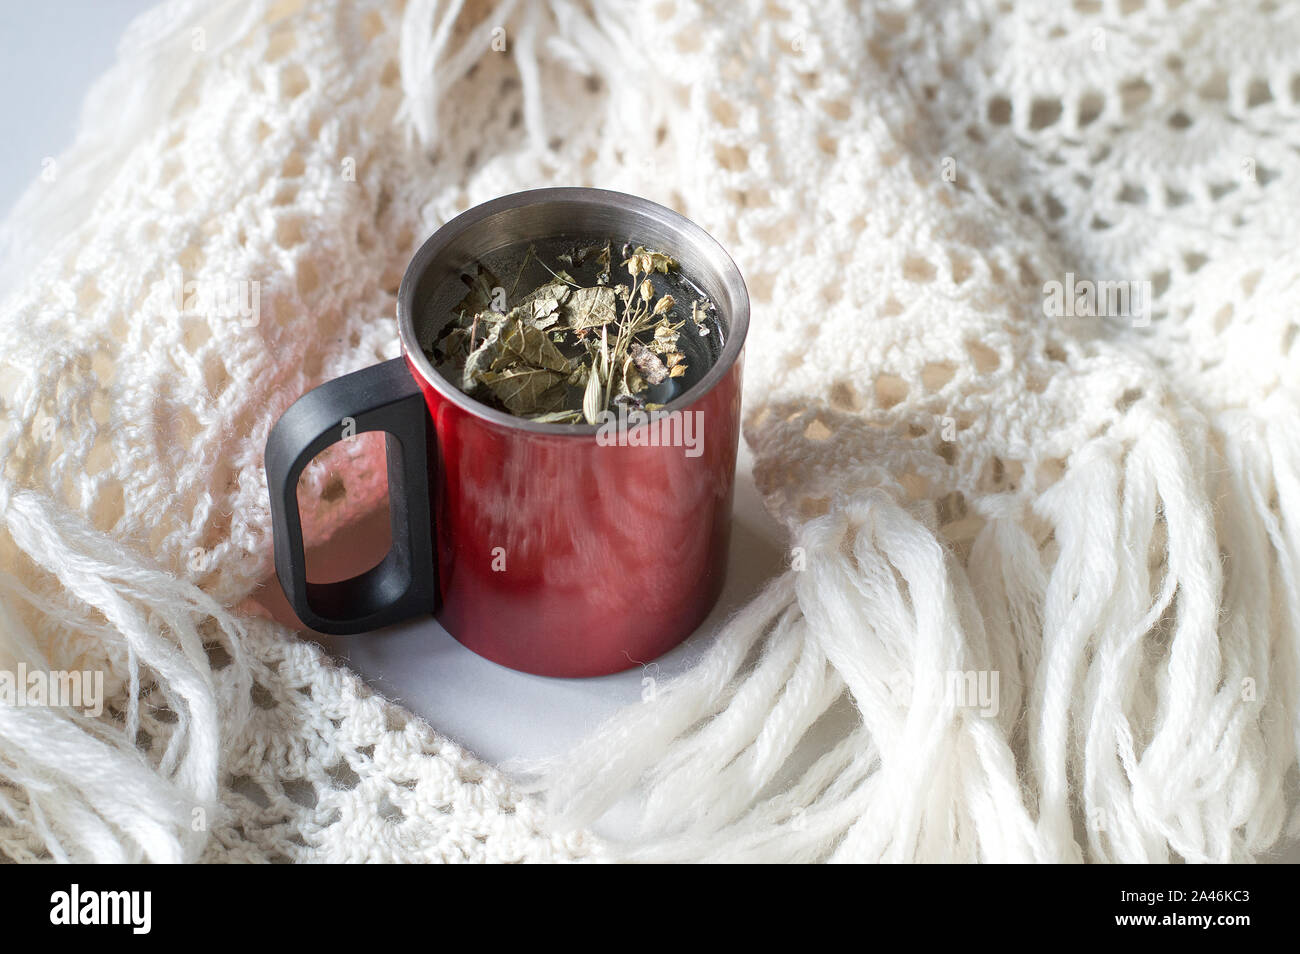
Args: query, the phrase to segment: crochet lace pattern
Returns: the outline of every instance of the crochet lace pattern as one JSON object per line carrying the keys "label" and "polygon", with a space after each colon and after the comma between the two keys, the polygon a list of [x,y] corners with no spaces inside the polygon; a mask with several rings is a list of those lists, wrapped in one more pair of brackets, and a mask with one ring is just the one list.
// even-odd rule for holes
{"label": "crochet lace pattern", "polygon": [[[1300,19],[1283,3],[1155,0],[795,2],[321,2],[169,4],[137,22],[88,102],[77,142],[27,195],[6,227],[8,296],[0,312],[0,582],[0,662],[108,671],[112,706],[99,721],[62,710],[0,708],[0,852],[14,859],[438,859],[1230,861],[1255,858],[1279,842],[1291,817],[1283,786],[1300,733],[1300,417],[1295,387]],[[745,425],[760,491],[791,532],[790,568],[729,623],[699,665],[649,702],[632,706],[562,761],[528,768],[535,796],[363,688],[310,645],[240,609],[272,571],[262,449],[270,425],[299,394],[324,380],[398,354],[393,307],[401,271],[421,239],[458,212],[499,194],[546,185],[595,185],[667,203],[711,231],[741,265],[755,307],[746,361]],[[301,496],[310,539],[325,540],[377,504],[384,481],[380,446],[361,440],[338,445],[308,468]],[[258,311],[177,300],[190,281],[196,290],[258,287]],[[632,796],[632,837],[607,843],[589,833]]]}

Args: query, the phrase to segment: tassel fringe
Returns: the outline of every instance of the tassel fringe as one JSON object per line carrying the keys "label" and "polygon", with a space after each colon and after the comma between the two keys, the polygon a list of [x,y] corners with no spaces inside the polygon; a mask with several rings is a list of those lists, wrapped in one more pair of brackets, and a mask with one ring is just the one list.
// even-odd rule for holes
{"label": "tassel fringe", "polygon": [[[1300,506],[1300,418],[1291,402],[1276,401],[1262,412],[1228,414],[1211,424],[1172,420],[1152,409],[1130,414],[1109,434],[1076,453],[1062,477],[1029,505],[1000,495],[973,502],[985,521],[963,565],[927,522],[882,490],[835,499],[826,515],[804,523],[794,542],[806,553],[806,569],[787,571],[724,629],[703,661],[651,701],[629,707],[565,758],[520,767],[567,823],[611,831],[612,819],[633,816],[620,830],[622,856],[638,861],[1235,862],[1253,860],[1277,842],[1288,816],[1283,784],[1296,759],[1300,591],[1295,574]],[[1194,459],[1190,446],[1218,446],[1212,460]],[[1043,541],[1026,529],[1038,522],[1051,530]]]}

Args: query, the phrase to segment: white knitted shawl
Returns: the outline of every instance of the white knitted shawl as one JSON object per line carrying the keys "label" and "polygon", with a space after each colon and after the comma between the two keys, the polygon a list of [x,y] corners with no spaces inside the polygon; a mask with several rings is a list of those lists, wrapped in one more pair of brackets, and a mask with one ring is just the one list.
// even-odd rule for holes
{"label": "white knitted shawl", "polygon": [[[1286,3],[1150,0],[826,3],[555,0],[312,2],[170,3],[137,22],[88,102],[78,140],[32,188],[9,223],[0,327],[0,668],[105,669],[112,706],[97,720],[71,709],[0,707],[0,854],[17,859],[523,859],[1244,860],[1269,849],[1285,832],[1300,716],[1300,436],[1295,358],[1300,152],[1300,20]],[[746,372],[746,434],[767,506],[791,528],[790,568],[728,625],[701,663],[652,701],[631,707],[561,763],[532,767],[534,797],[326,662],[314,646],[240,609],[272,569],[262,450],[270,425],[296,396],[323,380],[395,355],[394,291],[418,242],[457,212],[504,192],[558,184],[618,188],[672,205],[713,233],[737,258],[755,303]],[[309,471],[309,524],[322,540],[377,503],[383,463],[369,448],[341,446]],[[176,301],[185,284],[259,289],[258,313]],[[631,805],[632,839],[611,844],[586,832],[616,805]],[[1132,300],[1080,290],[1117,281]]]}

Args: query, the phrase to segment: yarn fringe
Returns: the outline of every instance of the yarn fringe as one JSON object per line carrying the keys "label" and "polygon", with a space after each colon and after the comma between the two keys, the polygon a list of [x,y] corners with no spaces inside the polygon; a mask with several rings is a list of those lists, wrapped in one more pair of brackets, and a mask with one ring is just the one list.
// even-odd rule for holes
{"label": "yarn fringe", "polygon": [[[41,599],[8,574],[0,578],[0,658],[11,673],[21,661],[32,671],[96,671],[106,674],[107,716],[97,720],[73,707],[0,705],[0,811],[19,822],[54,861],[173,862],[197,860],[218,811],[217,792],[221,732],[239,732],[249,716],[251,681],[241,647],[241,624],[198,587],[144,561],[108,537],[86,527],[41,494],[23,490],[0,502],[0,515],[11,542],[34,563],[57,576],[64,589],[57,600]],[[206,645],[220,645],[232,658],[237,676],[233,696],[218,703]],[[137,746],[147,705],[151,732],[160,732],[159,712],[170,731],[149,756]],[[83,650],[72,659],[52,659],[40,647],[51,642]],[[25,613],[39,617],[43,639],[38,640],[24,620]]]}
{"label": "yarn fringe", "polygon": [[[404,101],[399,115],[415,139],[428,148],[437,145],[440,129],[439,106],[454,85],[464,78],[483,55],[486,39],[515,60],[522,91],[524,123],[532,149],[543,153],[549,148],[551,132],[545,113],[542,68],[548,63],[582,76],[601,78],[608,90],[607,142],[644,141],[644,128],[662,117],[664,106],[652,101],[648,106],[659,113],[631,117],[613,106],[626,100],[621,92],[649,82],[651,61],[633,35],[625,4],[592,3],[581,0],[538,0],[521,4],[516,0],[501,0],[488,13],[476,19],[467,16],[465,0],[412,0],[405,8],[399,58]],[[456,43],[470,33],[476,34],[473,41]]]}
{"label": "yarn fringe", "polygon": [[[619,818],[623,858],[640,861],[833,861],[1236,862],[1253,860],[1277,842],[1287,818],[1284,779],[1296,761],[1300,646],[1300,417],[1292,400],[1276,400],[1266,407],[1206,421],[1173,421],[1156,407],[1139,409],[1073,456],[1063,476],[1029,505],[1006,494],[973,501],[985,522],[964,562],[942,541],[929,520],[882,491],[834,500],[827,514],[803,524],[794,541],[807,566],[785,572],[725,627],[702,662],[647,701],[625,709],[566,757],[520,767],[556,818],[609,831]],[[1181,442],[1183,428],[1215,430],[1215,441]],[[1194,460],[1187,447],[1217,447]]]}

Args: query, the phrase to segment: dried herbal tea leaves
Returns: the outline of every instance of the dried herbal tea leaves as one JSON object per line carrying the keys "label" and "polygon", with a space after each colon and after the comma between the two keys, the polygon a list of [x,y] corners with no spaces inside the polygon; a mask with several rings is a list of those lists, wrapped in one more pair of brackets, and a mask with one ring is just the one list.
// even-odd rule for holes
{"label": "dried herbal tea leaves", "polygon": [[669,370],[662,360],[649,348],[639,342],[634,341],[630,348],[631,357],[642,377],[651,385],[657,385],[668,377]]}
{"label": "dried herbal tea leaves", "polygon": [[549,414],[564,404],[564,384],[567,376],[548,370],[517,365],[498,371],[490,371],[483,374],[479,378],[511,412],[520,415],[536,415],[545,408]]}
{"label": "dried herbal tea leaves", "polygon": [[[709,348],[682,345],[681,334],[688,322],[697,337],[708,335],[717,325],[712,304],[680,275],[678,263],[668,254],[628,244],[616,255],[611,241],[567,248],[547,261],[530,245],[508,292],[485,264],[464,279],[468,289],[428,353],[440,372],[472,397],[513,414],[544,423],[594,423],[617,402],[653,410],[671,399],[693,371],[697,381],[722,341],[719,333]],[[628,276],[627,282],[613,282],[615,262]],[[530,268],[535,284],[530,288],[521,279]],[[683,311],[689,295],[689,319],[678,313]]]}
{"label": "dried herbal tea leaves", "polygon": [[485,265],[479,265],[474,276],[470,277],[465,275],[464,279],[469,286],[469,290],[460,305],[461,310],[470,315],[492,310],[494,303],[494,290],[500,287],[500,283],[494,274]]}
{"label": "dried herbal tea leaves", "polygon": [[568,327],[573,331],[598,329],[617,320],[616,295],[614,290],[607,286],[594,286],[576,289],[572,294],[568,311],[571,317]]}

